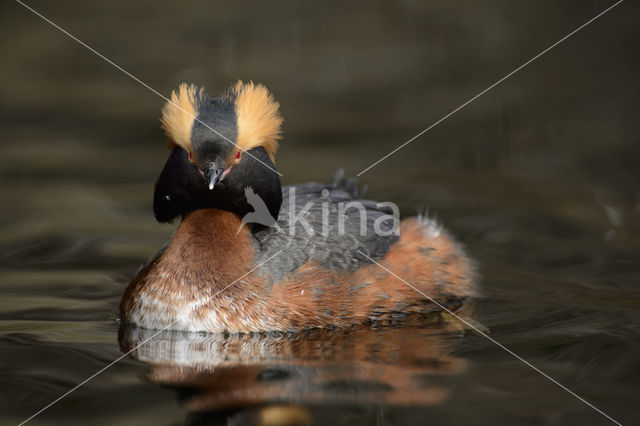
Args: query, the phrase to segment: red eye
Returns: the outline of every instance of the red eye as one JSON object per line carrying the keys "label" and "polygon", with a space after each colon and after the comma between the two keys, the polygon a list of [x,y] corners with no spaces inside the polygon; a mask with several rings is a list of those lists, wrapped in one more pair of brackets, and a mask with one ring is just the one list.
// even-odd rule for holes
{"label": "red eye", "polygon": [[236,159],[240,159],[241,155],[241,151],[238,151],[237,156],[236,154]]}
{"label": "red eye", "polygon": [[191,152],[189,152],[188,155],[189,160],[192,160],[193,158],[193,156]]}

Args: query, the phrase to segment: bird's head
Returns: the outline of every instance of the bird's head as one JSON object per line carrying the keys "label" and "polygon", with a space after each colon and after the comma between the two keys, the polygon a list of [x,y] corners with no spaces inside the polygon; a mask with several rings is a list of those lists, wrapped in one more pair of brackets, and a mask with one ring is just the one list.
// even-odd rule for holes
{"label": "bird's head", "polygon": [[[189,161],[195,166],[211,190],[231,172],[232,168],[238,165],[250,149],[262,147],[273,162],[281,134],[282,119],[279,112],[279,105],[263,85],[239,82],[233,87],[228,89],[218,97],[210,98],[203,89],[194,85],[181,84],[178,89],[172,92],[171,101],[166,103],[162,111],[162,125],[170,139],[171,148],[176,145],[187,152]],[[270,168],[269,165],[263,163],[263,167]]]}
{"label": "bird's head", "polygon": [[249,185],[266,204],[272,216],[277,218],[282,202],[281,184],[273,162],[278,145],[282,121],[278,104],[264,86],[239,82],[216,98],[209,97],[202,88],[192,85],[183,84],[171,95],[171,101],[164,105],[162,112],[162,124],[170,140],[170,155],[155,185],[153,209],[157,220],[161,222],[170,222],[179,216],[183,218],[195,209],[216,208],[233,212],[242,217],[253,209],[245,197],[245,188]]}

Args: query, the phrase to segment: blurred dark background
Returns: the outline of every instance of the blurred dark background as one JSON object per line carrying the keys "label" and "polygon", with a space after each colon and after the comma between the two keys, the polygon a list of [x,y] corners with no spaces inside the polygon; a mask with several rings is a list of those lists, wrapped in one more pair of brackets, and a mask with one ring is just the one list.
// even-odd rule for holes
{"label": "blurred dark background", "polygon": [[[637,2],[625,1],[607,14],[360,177],[371,198],[398,202],[405,217],[425,208],[455,234],[479,262],[485,298],[479,301],[477,320],[491,329],[493,336],[623,423],[640,422],[636,409],[638,390],[638,283],[640,268],[640,107]],[[215,94],[240,79],[264,83],[279,100],[286,124],[277,164],[285,184],[309,180],[326,181],[340,167],[353,176],[609,6],[613,1],[497,1],[301,2],[216,2],[28,1],[30,6],[166,96],[182,81],[202,84]],[[27,416],[119,355],[115,320],[119,296],[135,269],[163,243],[175,228],[154,223],[151,207],[153,183],[167,156],[166,139],[159,126],[160,98],[14,1],[0,4],[0,124],[2,131],[0,146],[0,371],[3,412],[13,421]],[[585,424],[603,424],[603,417],[480,337],[470,336],[457,343],[456,350],[475,366],[459,378],[451,399],[426,414],[438,422],[567,424],[568,419]],[[128,359],[105,376],[42,415],[73,422],[76,407],[86,403],[111,421],[138,420],[144,424],[183,416],[170,391],[139,383],[135,375],[145,367]],[[409,410],[380,423],[412,423],[425,416]],[[170,401],[151,415],[143,405]],[[353,412],[338,410],[334,418],[355,419]]]}

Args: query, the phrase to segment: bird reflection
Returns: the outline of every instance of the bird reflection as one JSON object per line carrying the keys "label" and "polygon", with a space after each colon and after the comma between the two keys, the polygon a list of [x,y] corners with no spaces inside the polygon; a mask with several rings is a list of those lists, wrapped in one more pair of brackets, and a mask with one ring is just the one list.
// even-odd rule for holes
{"label": "bird reflection", "polygon": [[453,345],[462,330],[458,322],[443,314],[427,320],[421,319],[418,325],[403,319],[403,324],[328,330],[316,329],[295,333],[218,334],[169,331],[163,332],[145,342],[158,331],[125,326],[120,327],[119,340],[123,351],[132,351],[130,356],[151,366],[145,377],[148,381],[178,389],[182,403],[190,413],[222,413],[247,407],[261,407],[259,424],[309,424],[309,413],[303,408],[307,405],[380,404],[403,405],[436,405],[447,398],[448,389],[436,376],[458,374],[465,370],[468,362],[451,354]]}

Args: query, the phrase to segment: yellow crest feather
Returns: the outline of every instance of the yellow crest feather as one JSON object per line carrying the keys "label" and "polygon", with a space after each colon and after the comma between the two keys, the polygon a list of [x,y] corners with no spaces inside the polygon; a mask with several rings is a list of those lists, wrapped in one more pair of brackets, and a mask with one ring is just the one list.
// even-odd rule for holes
{"label": "yellow crest feather", "polygon": [[162,127],[170,139],[170,147],[176,144],[188,151],[191,151],[191,133],[195,119],[198,113],[198,99],[203,96],[204,89],[192,84],[181,83],[177,90],[172,91],[171,98],[171,102],[167,102],[162,109]]}
{"label": "yellow crest feather", "polygon": [[261,145],[275,163],[275,154],[278,148],[278,141],[281,137],[281,125],[283,121],[279,111],[279,104],[265,86],[251,82],[245,83],[238,81],[235,87],[236,98],[235,107],[238,131],[237,146],[246,151]]}

